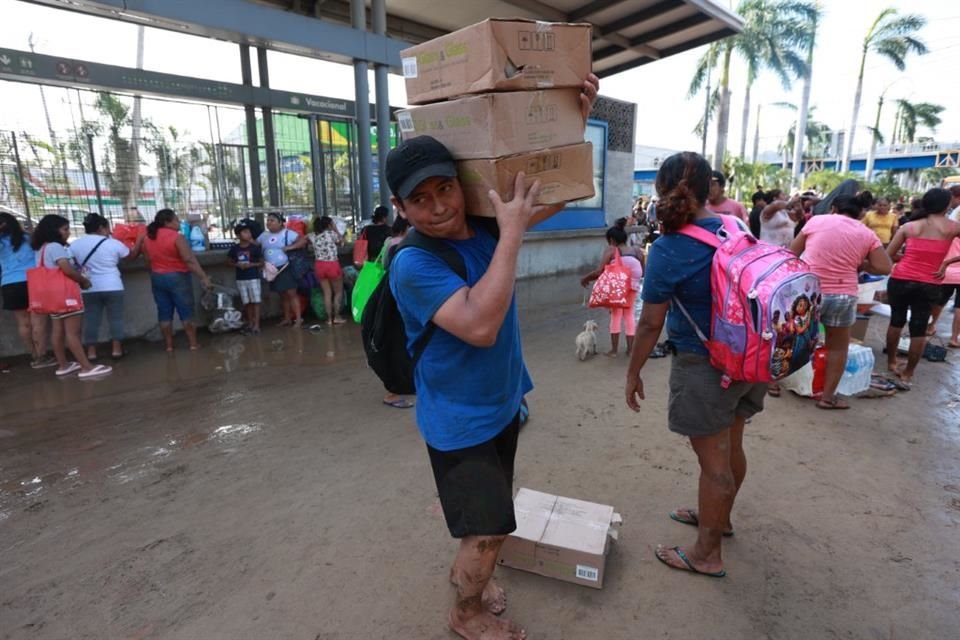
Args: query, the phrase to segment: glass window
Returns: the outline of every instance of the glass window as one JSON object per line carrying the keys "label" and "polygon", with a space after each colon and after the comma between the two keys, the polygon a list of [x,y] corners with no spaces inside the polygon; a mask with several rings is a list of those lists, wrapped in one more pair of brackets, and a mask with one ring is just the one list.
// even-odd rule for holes
{"label": "glass window", "polygon": [[593,167],[595,195],[591,198],[569,204],[567,209],[602,209],[604,204],[604,184],[607,129],[604,123],[589,121],[586,128],[584,139],[593,144]]}

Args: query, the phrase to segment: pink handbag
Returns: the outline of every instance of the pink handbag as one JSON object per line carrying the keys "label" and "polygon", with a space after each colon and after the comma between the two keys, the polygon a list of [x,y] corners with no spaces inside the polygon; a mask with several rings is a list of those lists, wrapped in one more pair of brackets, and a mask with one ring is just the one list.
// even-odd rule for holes
{"label": "pink handbag", "polygon": [[588,305],[591,308],[603,307],[608,308],[627,308],[629,304],[628,299],[631,292],[631,271],[623,265],[619,250],[614,248],[613,260],[604,267],[603,272],[593,286]]}
{"label": "pink handbag", "polygon": [[49,268],[44,266],[44,257],[46,245],[40,251],[39,262],[40,266],[27,270],[27,278],[29,302],[29,312],[40,315],[73,313],[84,309],[80,286],[73,280],[66,276],[59,267]]}

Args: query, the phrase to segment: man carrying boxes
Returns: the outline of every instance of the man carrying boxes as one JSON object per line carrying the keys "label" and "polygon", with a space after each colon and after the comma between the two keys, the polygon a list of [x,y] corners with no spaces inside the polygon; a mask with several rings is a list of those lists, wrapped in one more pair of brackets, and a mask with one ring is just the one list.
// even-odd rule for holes
{"label": "man carrying boxes", "polygon": [[[514,291],[518,253],[526,230],[563,208],[566,199],[592,196],[592,166],[586,162],[586,189],[569,187],[577,177],[563,177],[570,154],[542,144],[571,145],[570,129],[582,139],[586,118],[597,95],[599,80],[590,71],[590,26],[494,20],[475,25],[402,52],[410,103],[415,103],[504,88],[523,92],[485,95],[478,106],[469,98],[406,112],[405,141],[388,155],[386,171],[394,205],[419,233],[440,240],[454,248],[464,260],[466,278],[462,278],[439,256],[413,245],[398,252],[389,267],[390,286],[402,316],[410,353],[425,338],[414,372],[418,397],[417,423],[426,443],[449,533],[461,543],[449,576],[457,588],[456,604],[449,614],[449,628],[467,640],[523,640],[527,633],[512,622],[495,617],[506,608],[505,596],[492,577],[503,539],[516,528],[512,490],[520,402],[533,386],[523,361]],[[472,160],[455,161],[481,148],[507,157],[479,157],[489,171],[480,177],[482,187],[467,184]],[[467,213],[496,218],[499,238]],[[523,113],[504,113],[498,105],[526,104]],[[476,142],[460,146],[452,139],[466,131]],[[487,118],[488,125],[468,124],[462,118]],[[466,199],[470,190],[482,189],[483,199]],[[438,122],[442,125],[417,129],[417,122]],[[551,131],[550,122],[561,123],[566,131]],[[560,92],[536,90],[555,86]],[[504,137],[517,147],[503,146]],[[569,125],[571,108],[577,119]]]}

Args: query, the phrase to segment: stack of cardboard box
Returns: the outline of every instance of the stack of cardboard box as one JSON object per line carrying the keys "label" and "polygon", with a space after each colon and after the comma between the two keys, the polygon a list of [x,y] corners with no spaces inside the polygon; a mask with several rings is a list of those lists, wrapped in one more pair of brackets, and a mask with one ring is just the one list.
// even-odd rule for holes
{"label": "stack of cardboard box", "polygon": [[468,214],[494,216],[487,192],[494,188],[504,199],[511,195],[516,174],[521,171],[542,184],[538,204],[555,204],[594,196],[592,146],[583,140],[585,124],[581,115],[580,89],[591,69],[591,27],[587,24],[547,23],[522,20],[489,19],[401,52],[408,104],[423,105],[397,113],[402,138],[430,135],[445,145],[457,161]]}

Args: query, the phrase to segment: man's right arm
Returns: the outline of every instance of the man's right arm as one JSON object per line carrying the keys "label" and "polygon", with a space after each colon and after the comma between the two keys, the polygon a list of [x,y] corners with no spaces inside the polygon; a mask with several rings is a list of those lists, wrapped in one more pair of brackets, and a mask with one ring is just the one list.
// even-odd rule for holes
{"label": "man's right arm", "polygon": [[518,256],[527,224],[534,211],[534,203],[539,193],[539,181],[527,186],[524,174],[519,173],[516,180],[513,199],[505,204],[494,190],[488,194],[495,208],[501,235],[487,271],[473,287],[463,287],[444,302],[433,316],[432,321],[438,326],[474,347],[489,347],[495,344],[497,337],[513,298]]}

